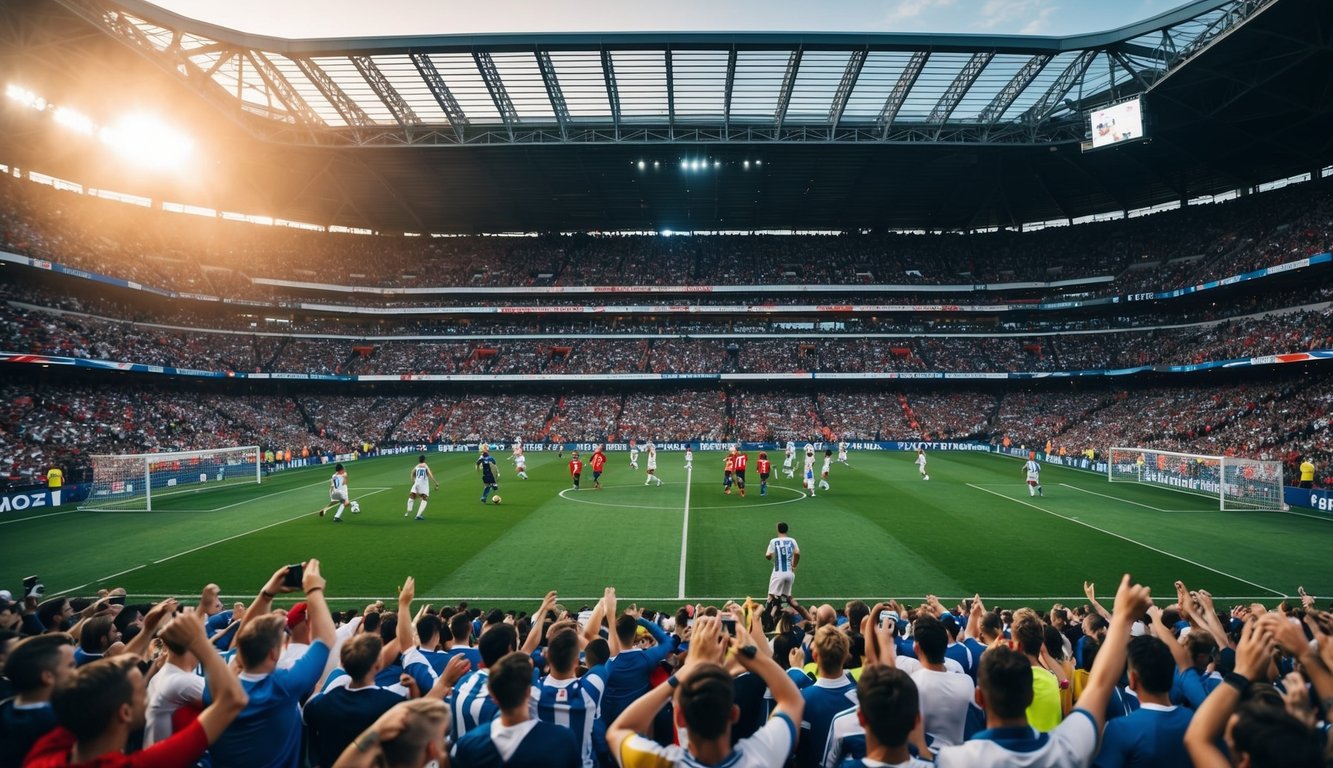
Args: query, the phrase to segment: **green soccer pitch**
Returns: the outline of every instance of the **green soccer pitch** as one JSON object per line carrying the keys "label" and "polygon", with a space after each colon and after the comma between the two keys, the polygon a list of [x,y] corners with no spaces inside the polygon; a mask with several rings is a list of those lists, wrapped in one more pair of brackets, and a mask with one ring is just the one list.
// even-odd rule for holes
{"label": "green soccer pitch", "polygon": [[582,491],[571,491],[564,454],[529,453],[529,480],[517,480],[504,450],[499,459],[502,505],[483,504],[474,454],[429,454],[429,462],[440,482],[421,523],[403,515],[415,453],[348,463],[349,487],[363,510],[338,524],[313,513],[327,498],[328,466],[281,472],[258,484],[155,497],[153,512],[106,512],[46,509],[0,517],[0,587],[15,589],[25,575],[39,573],[51,594],[87,595],[102,587],[125,586],[133,599],[196,594],[205,582],[217,582],[227,598],[248,599],[281,564],[319,557],[335,604],[392,597],[406,576],[415,576],[418,596],[436,604],[464,599],[531,610],[548,589],[557,589],[565,604],[596,601],[605,585],[615,585],[622,601],[658,606],[764,595],[770,569],[763,553],[778,521],[787,521],[802,551],[794,592],[802,602],[851,599],[983,596],[1034,605],[1082,600],[1082,581],[1091,580],[1109,598],[1123,571],[1167,597],[1176,578],[1225,600],[1275,601],[1302,586],[1315,596],[1333,594],[1333,520],[1295,513],[1218,511],[1215,499],[1129,484],[1110,484],[1102,476],[1051,466],[1043,467],[1044,497],[1029,498],[1019,461],[995,455],[955,452],[929,454],[930,481],[921,481],[909,453],[856,452],[831,470],[831,490],[807,499],[796,480],[776,478],[760,497],[754,451],[750,452],[749,496],[722,495],[722,454],[697,453],[689,481],[679,452],[658,454],[663,487],[646,487],[624,453],[610,453],[601,491],[592,490],[591,470],[585,468]]}

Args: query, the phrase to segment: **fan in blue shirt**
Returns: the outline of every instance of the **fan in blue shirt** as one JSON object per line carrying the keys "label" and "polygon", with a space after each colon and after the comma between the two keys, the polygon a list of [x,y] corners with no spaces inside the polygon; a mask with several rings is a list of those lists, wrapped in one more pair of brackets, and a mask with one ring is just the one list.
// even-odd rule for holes
{"label": "fan in blue shirt", "polygon": [[450,730],[451,741],[458,741],[464,735],[481,725],[488,723],[498,716],[500,710],[489,690],[490,668],[506,655],[517,650],[517,632],[512,625],[498,623],[481,636],[479,643],[482,664],[482,668],[468,674],[453,689],[450,702],[452,715]]}
{"label": "fan in blue shirt", "polygon": [[363,633],[350,638],[343,646],[340,654],[341,668],[350,679],[346,684],[313,696],[303,709],[303,717],[309,728],[314,750],[315,764],[329,768],[356,735],[372,725],[383,713],[405,698],[401,695],[374,684],[374,677],[381,667],[380,654],[384,645],[377,635]]}
{"label": "fan in blue shirt", "polygon": [[[214,768],[297,768],[300,760],[302,730],[299,702],[314,689],[322,674],[335,638],[334,624],[325,599],[324,584],[317,559],[305,563],[302,586],[305,592],[312,637],[311,646],[290,668],[277,669],[287,624],[284,615],[269,612],[274,595],[295,590],[283,584],[289,567],[284,566],[273,575],[252,604],[250,612],[261,614],[243,626],[238,636],[242,686],[249,698],[248,705],[210,750]],[[204,703],[210,705],[214,691],[205,689]]]}
{"label": "fan in blue shirt", "polygon": [[498,717],[471,730],[456,743],[451,752],[451,764],[456,768],[579,768],[583,763],[575,733],[568,728],[529,718],[530,694],[533,667],[530,655],[514,651],[489,667],[489,694],[500,709]]}
{"label": "fan in blue shirt", "polygon": [[849,643],[847,636],[831,625],[825,625],[816,632],[812,649],[818,669],[818,677],[814,684],[801,692],[804,702],[804,714],[800,725],[801,734],[796,751],[796,764],[798,768],[816,768],[822,764],[833,720],[841,712],[857,704],[857,686],[844,671],[843,666],[848,655]]}
{"label": "fan in blue shirt", "polygon": [[606,683],[607,671],[605,666],[595,666],[580,678],[577,674],[579,655],[579,638],[576,630],[569,628],[555,631],[548,640],[547,658],[552,672],[531,688],[530,714],[539,720],[569,729],[579,742],[582,768],[592,768],[597,764],[594,755],[593,728]]}
{"label": "fan in blue shirt", "polygon": [[[618,643],[619,653],[613,645],[611,658],[607,666],[608,676],[606,689],[603,696],[601,720],[611,723],[631,703],[649,690],[651,673],[674,649],[668,634],[653,622],[627,615],[623,615],[615,620],[614,635]],[[633,647],[636,633],[639,627],[645,628],[657,643],[653,646],[643,649]],[[615,615],[614,603],[608,605],[608,615]]]}

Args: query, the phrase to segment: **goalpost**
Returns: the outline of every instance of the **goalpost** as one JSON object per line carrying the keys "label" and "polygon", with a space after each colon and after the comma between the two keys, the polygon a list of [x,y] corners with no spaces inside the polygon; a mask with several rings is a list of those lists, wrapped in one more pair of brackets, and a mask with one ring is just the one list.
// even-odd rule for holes
{"label": "goalpost", "polygon": [[154,499],[181,493],[196,492],[235,485],[261,482],[261,455],[258,445],[230,448],[194,451],[122,455],[92,455],[93,480],[90,494],[78,508],[86,510],[152,511]]}
{"label": "goalpost", "polygon": [[1111,447],[1109,456],[1108,477],[1109,482],[1134,482],[1216,498],[1221,510],[1281,510],[1283,503],[1283,470],[1281,462],[1222,456],[1214,456],[1129,447]]}

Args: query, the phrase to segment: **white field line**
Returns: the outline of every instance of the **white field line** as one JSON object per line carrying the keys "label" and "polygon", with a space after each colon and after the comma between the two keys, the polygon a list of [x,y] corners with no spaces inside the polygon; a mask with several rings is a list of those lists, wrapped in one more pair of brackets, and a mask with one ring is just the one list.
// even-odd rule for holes
{"label": "white field line", "polygon": [[1126,504],[1138,506],[1160,512],[1168,513],[1188,510],[1171,510],[1129,500],[1119,497],[1090,490],[1065,483],[1059,483],[1060,486],[1081,492]]}
{"label": "white field line", "polygon": [[24,522],[57,516],[71,514],[78,511],[78,509],[72,509],[65,511],[48,513],[44,514],[8,520],[0,521],[0,525],[6,525]]}
{"label": "white field line", "polygon": [[686,479],[685,498],[683,514],[681,544],[677,599],[683,599],[685,595],[687,546],[692,472],[692,466],[686,469]]}
{"label": "white field line", "polygon": [[1173,558],[1266,591],[1281,597],[1288,597],[1284,593],[1220,570],[1113,532],[1098,527],[1086,522],[1050,511],[1028,502],[1018,499],[969,483],[967,485],[981,491],[1028,507],[1052,516],[1077,524],[1166,556]]}

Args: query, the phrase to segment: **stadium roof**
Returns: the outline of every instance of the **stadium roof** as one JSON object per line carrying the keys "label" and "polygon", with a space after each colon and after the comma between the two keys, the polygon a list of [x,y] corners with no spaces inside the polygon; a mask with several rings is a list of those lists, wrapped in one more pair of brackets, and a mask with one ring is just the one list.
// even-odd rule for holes
{"label": "stadium roof", "polygon": [[183,77],[204,97],[267,119],[251,126],[267,138],[319,144],[402,144],[698,142],[744,141],[1042,143],[1082,140],[1082,109],[1145,91],[1276,0],[1196,0],[1170,12],[1110,32],[1066,37],[899,34],[676,33],[489,35],[291,40],[247,34],[195,21],[140,0],[59,0],[62,4]]}
{"label": "stadium roof", "polygon": [[[369,227],[380,231],[459,233],[533,231],[964,229],[1083,217],[1232,191],[1333,165],[1333,2],[1302,0],[1202,0],[1116,31],[1072,37],[816,34],[664,33],[279,40],[212,27],[136,0],[15,0],[0,5],[0,75],[76,92],[111,113],[131,88],[155,90],[190,130],[223,136],[206,142],[217,159],[202,187],[144,193],[155,197],[311,222]],[[0,107],[0,160],[118,189],[122,180],[75,151],[62,133]],[[1087,109],[1141,93],[1149,141],[1084,153]]]}

